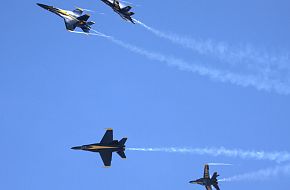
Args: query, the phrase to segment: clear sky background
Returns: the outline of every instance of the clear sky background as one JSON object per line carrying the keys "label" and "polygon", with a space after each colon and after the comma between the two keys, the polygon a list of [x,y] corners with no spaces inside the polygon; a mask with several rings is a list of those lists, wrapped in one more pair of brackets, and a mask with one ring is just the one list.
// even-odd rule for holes
{"label": "clear sky background", "polygon": [[[159,38],[140,26],[126,23],[101,2],[90,0],[54,0],[38,2],[30,0],[20,1],[2,1],[1,17],[2,15],[0,78],[0,142],[1,146],[0,179],[0,189],[43,190],[83,189],[90,190],[100,189],[153,190],[161,189],[178,190],[205,189],[187,182],[202,176],[204,162],[219,162],[232,163],[234,166],[211,166],[211,172],[218,171],[223,178],[271,167],[289,165],[289,162],[278,163],[220,156],[216,157],[204,155],[126,151],[128,159],[122,160],[114,154],[111,169],[103,168],[101,160],[98,154],[70,150],[70,147],[99,141],[108,127],[114,128],[116,140],[128,136],[127,147],[224,147],[232,149],[275,151],[290,151],[290,95],[284,95],[274,92],[260,91],[252,87],[241,87],[227,82],[223,83],[155,61],[129,51],[103,38],[74,34],[66,32],[63,20],[39,7],[35,3],[43,3],[70,10],[77,6],[93,10],[91,19],[95,21],[95,29],[118,39],[148,50],[183,59],[190,63],[195,61],[216,66],[220,61],[203,56]],[[195,1],[189,0],[147,1],[131,0],[139,6],[134,8],[137,19],[159,30],[203,40],[211,39],[217,42],[226,42],[238,48],[242,44],[248,44],[276,55],[290,52],[290,21],[290,0],[225,0],[215,1],[205,0]],[[221,189],[251,190],[258,189],[268,190],[289,188],[290,182],[289,175],[281,174],[280,176],[263,180],[247,180],[220,183]]]}

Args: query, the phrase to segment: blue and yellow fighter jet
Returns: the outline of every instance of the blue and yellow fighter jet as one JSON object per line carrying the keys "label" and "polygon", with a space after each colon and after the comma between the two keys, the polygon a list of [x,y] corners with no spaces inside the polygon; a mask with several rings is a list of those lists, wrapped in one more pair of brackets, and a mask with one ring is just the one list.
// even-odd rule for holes
{"label": "blue and yellow fighter jet", "polygon": [[135,13],[134,12],[130,12],[130,10],[133,8],[130,6],[125,6],[117,0],[100,0],[112,8],[114,12],[115,12],[121,16],[124,20],[132,22],[134,24],[136,23],[134,22],[132,17]]}
{"label": "blue and yellow fighter jet", "polygon": [[101,141],[98,143],[80,146],[70,148],[74,150],[81,150],[93,152],[97,152],[99,153],[101,157],[105,167],[109,167],[111,166],[112,154],[113,152],[117,152],[120,157],[124,159],[126,159],[125,150],[125,144],[127,140],[127,138],[123,138],[119,141],[117,140],[113,140],[113,129],[107,129],[107,130]]}
{"label": "blue and yellow fighter jet", "polygon": [[83,10],[79,8],[76,9],[72,11],[64,10],[51,6],[46,5],[38,3],[37,4],[37,5],[59,16],[64,19],[65,25],[67,30],[71,32],[75,30],[77,26],[78,27],[81,28],[85,33],[89,33],[91,29],[91,25],[95,24],[96,23],[92,21],[88,21],[90,15],[86,14],[83,15]]}
{"label": "blue and yellow fighter jet", "polygon": [[201,186],[205,186],[206,190],[212,190],[212,186],[214,186],[216,190],[220,190],[219,185],[218,187],[218,182],[217,178],[219,175],[215,171],[212,177],[210,177],[209,170],[209,165],[207,164],[205,164],[204,169],[204,174],[203,178],[197,179],[198,180],[191,181],[188,183],[203,185]]}

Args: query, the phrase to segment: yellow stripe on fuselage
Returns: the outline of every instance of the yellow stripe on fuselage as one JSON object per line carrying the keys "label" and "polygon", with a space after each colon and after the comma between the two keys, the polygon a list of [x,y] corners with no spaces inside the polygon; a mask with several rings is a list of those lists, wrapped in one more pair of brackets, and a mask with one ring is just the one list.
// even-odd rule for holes
{"label": "yellow stripe on fuselage", "polygon": [[58,12],[59,13],[66,16],[70,16],[65,10],[59,9]]}
{"label": "yellow stripe on fuselage", "polygon": [[58,9],[57,12],[62,15],[65,16],[69,17],[74,20],[78,20],[76,17],[70,14],[66,11],[61,9]]}
{"label": "yellow stripe on fuselage", "polygon": [[103,146],[91,146],[87,149],[92,150],[105,149],[106,149],[119,148],[117,147]]}

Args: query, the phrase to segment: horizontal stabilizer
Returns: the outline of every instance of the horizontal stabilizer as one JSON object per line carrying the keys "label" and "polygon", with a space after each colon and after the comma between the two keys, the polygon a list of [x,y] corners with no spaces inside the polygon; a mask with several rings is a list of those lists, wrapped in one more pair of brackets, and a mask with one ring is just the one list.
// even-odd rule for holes
{"label": "horizontal stabilizer", "polygon": [[220,190],[219,186],[216,184],[213,185],[216,190]]}
{"label": "horizontal stabilizer", "polygon": [[206,190],[212,190],[212,187],[210,186],[206,186]]}
{"label": "horizontal stabilizer", "polygon": [[89,33],[90,32],[90,28],[86,27],[81,27],[81,28],[85,33]]}
{"label": "horizontal stabilizer", "polygon": [[86,24],[90,26],[96,23],[92,21],[88,21],[90,22],[86,22],[88,23]]}
{"label": "horizontal stabilizer", "polygon": [[120,157],[124,159],[126,159],[126,156],[124,151],[119,151],[117,152]]}
{"label": "horizontal stabilizer", "polygon": [[124,138],[120,140],[119,143],[121,145],[125,145],[125,144],[127,140],[127,138]]}
{"label": "horizontal stabilizer", "polygon": [[134,12],[130,12],[129,15],[130,16],[134,15],[135,13]]}

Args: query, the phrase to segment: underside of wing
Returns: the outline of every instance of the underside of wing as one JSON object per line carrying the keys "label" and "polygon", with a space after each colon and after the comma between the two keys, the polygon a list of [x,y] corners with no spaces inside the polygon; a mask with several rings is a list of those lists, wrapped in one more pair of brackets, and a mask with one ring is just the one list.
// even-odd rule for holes
{"label": "underside of wing", "polygon": [[77,22],[76,22],[72,20],[64,19],[65,25],[67,30],[74,31],[77,25]]}
{"label": "underside of wing", "polygon": [[112,142],[113,140],[113,129],[107,129],[107,130],[100,143],[106,144]]}
{"label": "underside of wing", "polygon": [[204,167],[204,178],[209,179],[210,178],[209,171],[209,166],[207,163]]}
{"label": "underside of wing", "polygon": [[101,157],[104,164],[104,166],[109,167],[111,166],[112,156],[112,152],[110,151],[103,151],[99,152]]}

